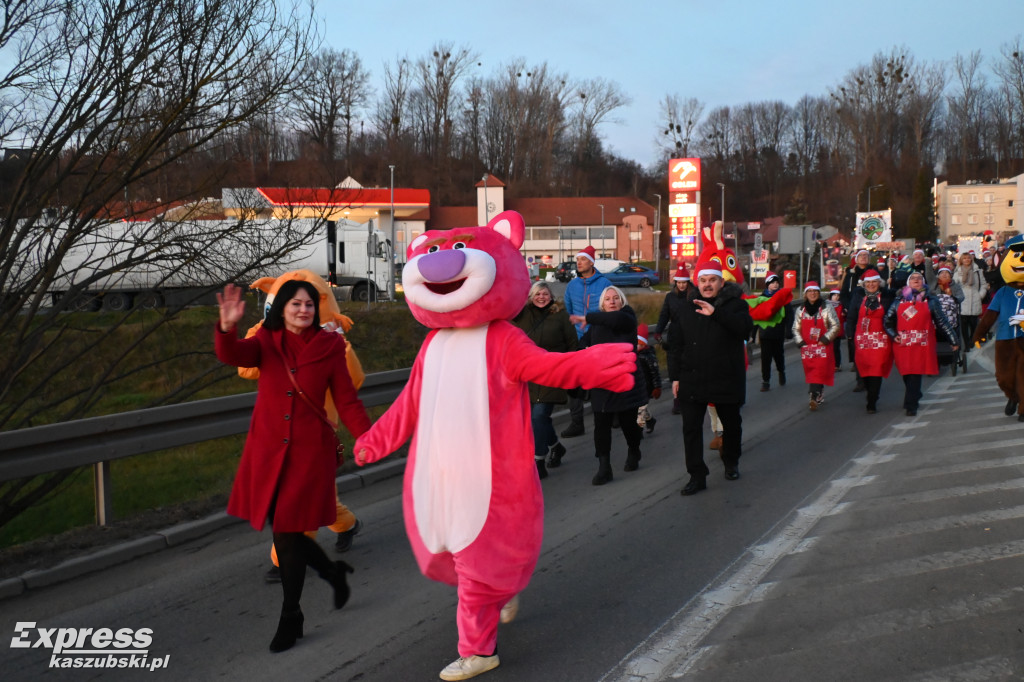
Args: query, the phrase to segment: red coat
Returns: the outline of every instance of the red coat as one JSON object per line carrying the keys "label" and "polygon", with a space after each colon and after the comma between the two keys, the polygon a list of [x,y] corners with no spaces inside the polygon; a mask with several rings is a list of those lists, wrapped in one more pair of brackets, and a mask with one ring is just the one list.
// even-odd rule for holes
{"label": "red coat", "polygon": [[[272,331],[262,328],[252,338],[239,340],[234,329],[224,334],[217,329],[215,336],[216,355],[225,364],[260,368],[256,400],[246,441],[228,505],[227,513],[248,520],[255,529],[263,528],[276,488],[277,494],[273,522],[274,532],[308,532],[334,522],[336,515],[336,463],[335,440],[330,428],[296,392],[286,372],[283,347],[285,330]],[[347,368],[345,340],[342,336],[315,328],[303,333],[307,341],[298,354],[294,376],[299,385],[316,406],[324,405],[326,389],[330,389],[341,420],[354,437],[359,437],[370,427],[369,419],[353,385]]]}

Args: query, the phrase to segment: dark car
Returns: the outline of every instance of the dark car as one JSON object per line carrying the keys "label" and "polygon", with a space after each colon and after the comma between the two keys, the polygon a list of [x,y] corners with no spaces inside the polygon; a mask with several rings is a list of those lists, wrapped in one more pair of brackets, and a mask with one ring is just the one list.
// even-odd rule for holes
{"label": "dark car", "polygon": [[576,265],[575,261],[564,261],[554,268],[554,275],[557,280],[563,282],[567,282],[575,276],[575,269]]}
{"label": "dark car", "polygon": [[630,286],[649,287],[660,282],[658,273],[648,268],[641,266],[629,264],[623,264],[609,272],[603,274],[613,285],[622,286]]}

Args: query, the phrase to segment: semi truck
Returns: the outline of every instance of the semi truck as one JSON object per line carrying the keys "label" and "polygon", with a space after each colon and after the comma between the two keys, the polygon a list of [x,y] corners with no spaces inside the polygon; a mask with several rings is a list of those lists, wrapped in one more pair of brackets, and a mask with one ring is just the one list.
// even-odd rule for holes
{"label": "semi truck", "polygon": [[78,241],[61,262],[60,271],[47,291],[55,304],[73,290],[76,297],[70,307],[81,310],[123,311],[135,307],[153,308],[190,302],[213,303],[212,288],[235,275],[244,264],[260,263],[244,277],[254,280],[263,276],[277,276],[288,270],[309,269],[337,287],[336,296],[339,300],[370,301],[388,296],[393,258],[392,244],[371,220],[366,226],[348,220],[328,221],[320,219],[263,219],[255,221],[141,221],[112,223]]}

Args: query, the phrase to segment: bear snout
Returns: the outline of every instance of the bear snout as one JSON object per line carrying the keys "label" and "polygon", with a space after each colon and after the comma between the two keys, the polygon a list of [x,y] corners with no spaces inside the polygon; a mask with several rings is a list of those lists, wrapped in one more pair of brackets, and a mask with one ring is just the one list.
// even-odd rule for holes
{"label": "bear snout", "polygon": [[433,253],[426,254],[421,257],[417,265],[420,273],[427,282],[445,282],[456,278],[464,268],[466,258],[463,250],[440,250]]}

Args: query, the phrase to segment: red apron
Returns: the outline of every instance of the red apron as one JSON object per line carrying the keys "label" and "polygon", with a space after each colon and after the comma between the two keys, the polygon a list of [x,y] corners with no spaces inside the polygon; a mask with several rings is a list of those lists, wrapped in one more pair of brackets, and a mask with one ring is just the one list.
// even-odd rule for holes
{"label": "red apron", "polygon": [[893,363],[893,355],[890,336],[884,330],[883,320],[886,311],[880,306],[873,310],[869,310],[862,304],[860,308],[854,340],[855,344],[855,355],[854,360],[861,377],[889,377]]}
{"label": "red apron", "polygon": [[802,318],[800,322],[801,335],[805,343],[800,350],[806,383],[832,386],[834,382],[835,363],[832,343],[822,344],[819,339],[823,339],[828,329],[820,312],[812,319]]}
{"label": "red apron", "polygon": [[927,302],[900,302],[897,312],[897,329],[902,341],[893,345],[896,366],[901,375],[938,375],[938,366],[935,329]]}

